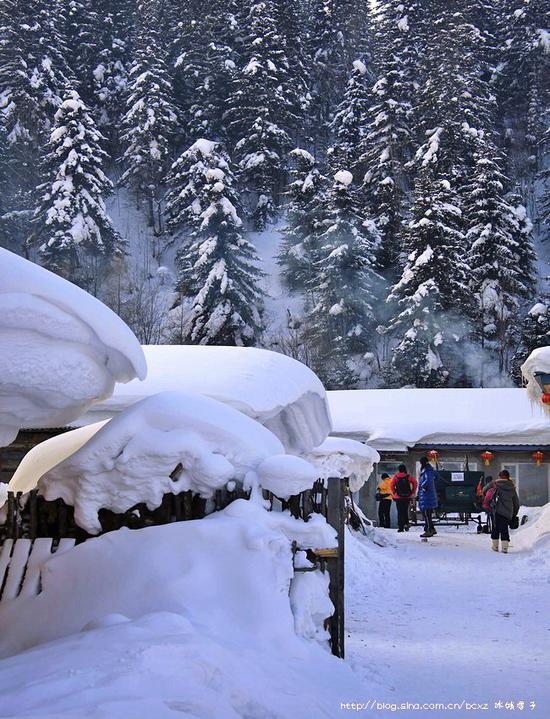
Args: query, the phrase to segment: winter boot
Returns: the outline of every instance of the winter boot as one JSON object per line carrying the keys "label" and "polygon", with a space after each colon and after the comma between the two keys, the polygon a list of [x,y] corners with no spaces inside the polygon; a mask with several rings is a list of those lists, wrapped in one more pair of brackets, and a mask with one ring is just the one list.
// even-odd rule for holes
{"label": "winter boot", "polygon": [[509,543],[509,541],[503,540],[502,541],[502,552],[504,553],[508,553]]}
{"label": "winter boot", "polygon": [[492,539],[492,550],[498,552],[499,550],[499,540],[497,539]]}

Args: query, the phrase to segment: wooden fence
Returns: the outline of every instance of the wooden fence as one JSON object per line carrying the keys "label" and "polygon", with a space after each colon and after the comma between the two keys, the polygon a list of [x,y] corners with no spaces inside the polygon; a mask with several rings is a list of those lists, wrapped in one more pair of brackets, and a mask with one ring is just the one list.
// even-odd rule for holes
{"label": "wooden fence", "polygon": [[[58,546],[71,547],[92,537],[75,523],[73,508],[61,500],[47,501],[35,490],[26,495],[8,492],[6,524],[0,528],[3,532],[0,556],[0,600],[17,596],[24,590],[28,593],[27,577],[32,557],[43,556],[47,542],[49,554],[55,552]],[[327,621],[330,633],[332,654],[344,658],[344,534],[345,512],[345,480],[330,478],[326,484],[319,479],[311,489],[284,501],[265,491],[264,496],[274,511],[288,509],[293,516],[307,522],[312,513],[322,514],[338,534],[338,549],[310,548],[308,555],[323,572],[328,571],[330,580],[329,591],[336,612]],[[118,514],[105,509],[99,510],[99,519],[102,529],[100,534],[126,527],[133,529],[201,518],[224,508],[236,499],[249,497],[249,493],[237,487],[234,491],[218,490],[210,501],[185,491],[177,495],[166,494],[157,510],[149,510],[144,503],[137,504],[124,513]],[[33,586],[39,592],[39,582],[33,581]],[[6,596],[6,586],[11,588]]]}

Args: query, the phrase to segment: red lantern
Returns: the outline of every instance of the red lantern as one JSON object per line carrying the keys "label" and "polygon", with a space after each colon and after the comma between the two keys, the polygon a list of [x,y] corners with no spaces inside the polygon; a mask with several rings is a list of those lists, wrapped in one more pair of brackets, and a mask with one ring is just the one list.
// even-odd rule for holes
{"label": "red lantern", "polygon": [[430,450],[427,454],[427,456],[430,461],[430,462],[434,462],[437,464],[439,453],[437,450]]}
{"label": "red lantern", "polygon": [[538,467],[541,465],[544,458],[544,454],[543,452],[539,450],[540,451],[535,451],[532,455],[532,457]]}
{"label": "red lantern", "polygon": [[485,465],[488,466],[494,458],[495,456],[491,451],[487,450],[483,451],[485,452],[482,452],[481,457]]}
{"label": "red lantern", "polygon": [[550,393],[546,392],[542,394],[541,398],[541,402],[546,405],[550,405]]}

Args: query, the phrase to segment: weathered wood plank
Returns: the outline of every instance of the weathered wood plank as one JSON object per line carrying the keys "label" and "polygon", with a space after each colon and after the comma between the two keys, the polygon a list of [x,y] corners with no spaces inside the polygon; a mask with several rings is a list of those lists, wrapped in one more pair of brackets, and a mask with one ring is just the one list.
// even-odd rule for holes
{"label": "weathered wood plank", "polygon": [[329,589],[331,601],[336,609],[330,620],[331,646],[332,654],[344,659],[344,530],[345,526],[344,519],[344,480],[337,478],[329,478],[328,483],[327,510],[327,522],[337,531],[338,551],[338,556],[326,558],[330,581]]}
{"label": "weathered wood plank", "polygon": [[52,544],[53,540],[50,538],[38,538],[34,541],[27,564],[27,569],[21,590],[19,594],[20,597],[36,596],[40,590],[41,573],[44,562],[52,556]]}
{"label": "weathered wood plank", "polygon": [[6,581],[2,595],[2,601],[7,601],[16,598],[19,592],[23,579],[32,543],[30,539],[22,538],[15,541],[10,562]]}
{"label": "weathered wood plank", "polygon": [[2,589],[4,585],[8,567],[9,566],[11,554],[13,546],[13,539],[10,538],[5,540],[1,548],[0,553],[0,600],[2,595]]}

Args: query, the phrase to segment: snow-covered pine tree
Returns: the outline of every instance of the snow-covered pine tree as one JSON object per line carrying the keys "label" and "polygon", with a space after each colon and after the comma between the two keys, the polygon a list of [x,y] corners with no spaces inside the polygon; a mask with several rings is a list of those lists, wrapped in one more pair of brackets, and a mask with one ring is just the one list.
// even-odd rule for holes
{"label": "snow-covered pine tree", "polygon": [[125,111],[126,89],[131,59],[132,39],[136,14],[136,0],[117,0],[116,5],[110,0],[95,0],[94,7],[99,26],[96,39],[97,53],[91,66],[93,99],[91,103],[96,121],[103,134],[107,137],[109,153],[115,158],[119,155],[119,136],[121,119]]}
{"label": "snow-covered pine tree", "polygon": [[288,202],[286,206],[286,224],[284,230],[284,237],[279,254],[278,259],[286,285],[291,291],[309,294],[313,278],[313,264],[324,217],[325,197],[327,186],[327,178],[320,172],[314,157],[305,149],[297,148],[290,153],[293,164],[291,171],[292,180],[287,190]]}
{"label": "snow-covered pine tree", "polygon": [[[501,172],[495,159],[481,156],[478,160],[472,180],[464,187],[465,211],[470,227],[467,234],[467,240],[470,246],[469,263],[471,270],[471,289],[476,298],[474,335],[480,342],[483,349],[493,353],[498,362],[499,372],[504,373],[508,367],[510,347],[518,330],[518,318],[521,300],[526,297],[533,288],[534,271],[533,252],[530,237],[530,226],[523,208],[511,205],[505,197],[507,180]],[[482,375],[481,384],[485,381]]]}
{"label": "snow-covered pine tree", "polygon": [[404,166],[411,157],[414,139],[412,128],[412,102],[416,95],[419,77],[417,50],[413,41],[418,13],[416,1],[387,0],[379,4],[377,11],[377,30],[374,43],[374,57],[379,76],[371,91],[367,125],[364,130],[360,148],[360,166],[364,176],[364,190],[368,208],[383,236],[378,261],[383,272],[394,279],[398,264],[404,207],[404,197],[410,181]]}
{"label": "snow-covered pine tree", "polygon": [[276,24],[276,9],[272,0],[247,0],[248,13],[245,19],[243,50],[244,63],[235,73],[226,113],[227,129],[233,142],[235,159],[238,163],[240,184],[251,206],[251,212],[256,229],[263,229],[268,221],[276,214],[280,192],[285,182],[287,152],[291,146],[289,131],[295,121],[293,111],[297,104],[292,86],[286,46]]}
{"label": "snow-covered pine tree", "polygon": [[95,66],[99,49],[97,44],[100,25],[96,9],[97,4],[96,0],[68,0],[64,9],[63,18],[65,26],[64,33],[67,40],[67,60],[74,74],[76,83],[74,89],[76,89],[82,99],[89,107],[93,107],[93,70]]}
{"label": "snow-covered pine tree", "polygon": [[522,322],[521,329],[521,334],[519,346],[512,360],[512,375],[517,384],[521,386],[523,381],[521,371],[521,366],[526,360],[532,351],[541,347],[546,347],[550,346],[550,309],[547,301],[542,302],[537,302],[527,313]]}
{"label": "snow-covered pine tree", "polygon": [[174,90],[181,116],[184,122],[186,139],[205,137],[226,137],[224,115],[234,70],[238,63],[237,55],[239,36],[242,20],[239,4],[234,0],[212,0],[207,7],[196,0],[185,0],[183,10],[179,2],[174,9],[174,37],[171,50],[171,62],[174,67]]}
{"label": "snow-covered pine tree", "polygon": [[432,164],[442,178],[449,180],[458,191],[473,169],[481,145],[486,142],[490,144],[493,140],[496,102],[484,72],[483,55],[479,49],[482,38],[477,28],[464,20],[460,0],[452,0],[444,4],[433,2],[423,3],[419,18],[420,50],[423,78],[415,109],[416,118],[421,130],[421,145],[415,154],[414,165],[416,170],[427,163]]}
{"label": "snow-covered pine tree", "polygon": [[70,82],[70,73],[64,57],[65,46],[59,27],[60,17],[56,14],[58,6],[44,0],[4,0],[0,5],[0,89],[6,145],[5,150],[0,159],[4,172],[9,172],[11,179],[4,198],[5,207],[17,216],[22,233],[16,240],[23,243],[30,230],[29,224],[33,209],[33,193],[39,181],[39,160],[42,146],[47,137],[54,113],[60,102],[60,98]]}
{"label": "snow-covered pine tree", "polygon": [[310,332],[312,366],[329,389],[348,388],[359,381],[358,372],[354,364],[371,346],[375,321],[374,312],[376,274],[374,269],[378,237],[373,223],[365,223],[356,211],[352,173],[346,170],[340,170],[335,173],[333,185],[328,192],[324,210],[323,231],[319,233],[318,242],[309,289],[313,298],[307,321]]}
{"label": "snow-covered pine tree", "polygon": [[517,181],[529,182],[541,167],[541,141],[548,125],[548,101],[550,93],[550,59],[548,33],[548,3],[544,0],[499,0],[498,29],[501,52],[500,62],[497,68],[496,81],[507,143],[508,171]]}
{"label": "snow-covered pine tree", "polygon": [[238,195],[228,157],[219,144],[200,138],[174,162],[170,175],[171,186],[168,203],[172,227],[185,237],[177,259],[179,271],[177,289],[183,296],[192,296],[190,312],[183,322],[180,341],[184,343],[247,346],[256,345],[262,330],[263,293],[259,285],[262,274],[257,266],[257,257],[253,245],[244,237]]}
{"label": "snow-covered pine tree", "polygon": [[80,284],[93,294],[97,294],[101,271],[106,260],[123,250],[123,243],[106,212],[103,197],[113,189],[111,183],[101,168],[107,156],[101,148],[102,137],[94,123],[87,108],[76,91],[70,91],[55,114],[54,121],[43,164],[44,181],[39,190],[41,199],[33,217],[34,233],[29,239],[29,244],[40,243],[39,254],[41,263],[49,269]]}
{"label": "snow-covered pine tree", "polygon": [[331,124],[334,137],[333,146],[330,151],[330,163],[334,166],[348,167],[354,176],[354,182],[358,182],[362,179],[359,175],[360,169],[358,165],[365,139],[370,99],[370,87],[373,81],[363,60],[357,59],[352,62],[352,68],[342,100],[337,107]]}
{"label": "snow-covered pine tree", "polygon": [[171,149],[177,127],[177,117],[174,107],[171,78],[165,61],[166,49],[160,35],[161,0],[141,0],[138,7],[137,27],[135,39],[135,54],[129,73],[125,114],[123,118],[121,139],[125,147],[122,159],[126,168],[121,177],[121,183],[131,186],[139,205],[142,198],[147,202],[147,222],[159,235],[163,230],[162,214],[160,206],[166,174],[170,166]]}
{"label": "snow-covered pine tree", "polygon": [[460,228],[462,219],[458,197],[447,180],[436,179],[432,169],[428,166],[423,168],[416,181],[411,220],[406,229],[404,238],[408,259],[400,279],[393,287],[388,299],[394,308],[393,315],[385,330],[394,336],[396,343],[387,371],[389,383],[394,386],[438,387],[453,382],[464,381],[463,371],[462,342],[469,329],[460,318],[468,292],[467,266],[464,261],[464,239]]}

